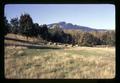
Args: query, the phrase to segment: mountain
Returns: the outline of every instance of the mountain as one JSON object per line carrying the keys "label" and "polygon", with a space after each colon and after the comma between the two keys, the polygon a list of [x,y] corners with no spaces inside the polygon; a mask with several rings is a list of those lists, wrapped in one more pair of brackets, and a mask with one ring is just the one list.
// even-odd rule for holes
{"label": "mountain", "polygon": [[63,22],[54,23],[50,24],[48,24],[49,29],[50,28],[56,24],[57,24],[61,27],[59,28],[66,29],[70,29],[79,30],[87,32],[96,31],[106,31],[108,30],[100,29],[94,29],[89,27],[77,25],[75,25],[71,23],[67,23],[63,21]]}

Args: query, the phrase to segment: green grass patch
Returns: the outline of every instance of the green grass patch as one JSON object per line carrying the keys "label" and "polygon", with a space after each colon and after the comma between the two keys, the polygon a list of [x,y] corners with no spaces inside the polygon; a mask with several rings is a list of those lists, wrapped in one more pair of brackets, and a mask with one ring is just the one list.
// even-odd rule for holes
{"label": "green grass patch", "polygon": [[26,55],[43,55],[52,51],[55,51],[60,49],[25,49],[24,51]]}
{"label": "green grass patch", "polygon": [[96,51],[92,52],[94,51],[84,50],[67,50],[66,52],[70,54],[68,55],[78,55],[91,56],[99,56],[103,54],[99,53]]}

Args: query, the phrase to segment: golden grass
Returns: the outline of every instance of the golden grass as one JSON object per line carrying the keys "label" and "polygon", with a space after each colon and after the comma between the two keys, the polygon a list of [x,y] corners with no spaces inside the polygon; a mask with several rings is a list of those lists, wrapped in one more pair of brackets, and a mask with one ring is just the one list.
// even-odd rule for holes
{"label": "golden grass", "polygon": [[[102,79],[114,78],[115,76],[115,48],[106,48],[88,47],[73,47],[65,49],[50,50],[46,49],[26,49],[20,48],[22,49],[17,49],[13,48],[13,49],[6,47],[5,48],[5,77],[8,78],[14,78],[12,79],[19,78],[30,78],[34,79],[35,78],[40,79],[44,78],[53,79],[57,78],[68,79]],[[88,53],[90,54],[87,54]]]}
{"label": "golden grass", "polygon": [[[45,40],[43,40],[40,36],[39,39],[34,37],[28,37],[28,40],[26,36],[21,36],[23,35],[9,33],[9,35],[8,33],[5,37],[16,39],[25,41],[34,42],[34,43],[37,42],[35,43],[41,42],[45,42]],[[10,43],[14,43],[14,41],[12,40],[7,41],[9,40],[5,40],[5,42]],[[17,42],[15,43],[21,43],[19,42],[15,41]]]}

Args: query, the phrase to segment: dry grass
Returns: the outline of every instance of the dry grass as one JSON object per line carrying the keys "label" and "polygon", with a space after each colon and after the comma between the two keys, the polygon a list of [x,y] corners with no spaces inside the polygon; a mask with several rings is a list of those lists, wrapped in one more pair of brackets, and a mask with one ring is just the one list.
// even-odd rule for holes
{"label": "dry grass", "polygon": [[5,47],[5,77],[8,78],[34,78],[32,79],[37,78],[39,79],[44,78],[56,79],[55,78],[69,79],[67,78],[74,79],[72,78],[79,79],[95,79],[100,78],[98,79],[110,78],[114,78],[115,76],[115,48],[106,48],[88,47],[74,47],[63,49],[54,49],[56,50],[50,49],[25,49],[21,48]]}
{"label": "dry grass", "polygon": [[[43,42],[46,41],[44,40],[40,37],[38,38],[40,39],[38,39],[34,37],[28,37],[28,40],[26,36],[21,36],[23,35],[8,33],[10,34],[8,34],[4,37],[8,37],[20,40],[28,41],[29,39],[29,42],[41,42],[39,41]],[[9,43],[13,43],[15,41],[9,40]],[[6,40],[5,41],[6,43]],[[7,42],[8,42],[8,41],[7,40]],[[17,43],[18,43],[18,42],[17,41]]]}
{"label": "dry grass", "polygon": [[[11,46],[7,46],[6,48],[5,46],[5,57],[4,55],[5,63],[5,78],[19,79],[26,78],[30,78],[35,79],[33,78],[41,79],[43,78],[54,79],[58,78],[67,79],[107,79],[111,78],[110,79],[115,77],[115,48],[113,47],[90,47],[73,47],[69,46],[64,48],[64,46],[61,46],[62,49],[41,49],[22,47]],[[15,38],[17,39],[26,40],[26,37],[18,35],[10,34],[8,34],[7,37]],[[20,43],[20,42],[9,40],[5,40],[5,43]],[[29,41],[33,41],[33,40],[37,41],[36,39],[30,38],[29,37]]]}

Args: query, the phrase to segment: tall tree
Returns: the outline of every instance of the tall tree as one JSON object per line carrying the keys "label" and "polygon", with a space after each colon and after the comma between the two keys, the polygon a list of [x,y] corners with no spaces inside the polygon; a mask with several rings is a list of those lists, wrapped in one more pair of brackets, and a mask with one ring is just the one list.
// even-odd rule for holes
{"label": "tall tree", "polygon": [[43,24],[41,27],[41,31],[40,31],[42,38],[47,40],[48,38],[48,29],[46,24]]}
{"label": "tall tree", "polygon": [[33,22],[33,21],[29,14],[23,14],[25,15],[21,15],[20,18],[20,32],[21,34],[26,36],[28,40],[28,36],[32,36],[31,32],[32,34]]}
{"label": "tall tree", "polygon": [[34,23],[33,26],[31,35],[35,37],[37,37],[40,33],[40,29],[42,28],[40,28],[38,23]]}
{"label": "tall tree", "polygon": [[4,34],[5,36],[8,32],[9,34],[9,24],[7,19],[6,18],[5,16],[4,18],[4,25],[5,23],[4,30]]}
{"label": "tall tree", "polygon": [[108,31],[103,35],[103,39],[106,45],[115,45],[115,32],[113,31]]}
{"label": "tall tree", "polygon": [[18,18],[12,18],[10,22],[11,24],[11,32],[17,34],[19,31],[19,22]]}

